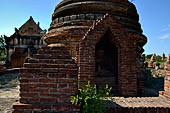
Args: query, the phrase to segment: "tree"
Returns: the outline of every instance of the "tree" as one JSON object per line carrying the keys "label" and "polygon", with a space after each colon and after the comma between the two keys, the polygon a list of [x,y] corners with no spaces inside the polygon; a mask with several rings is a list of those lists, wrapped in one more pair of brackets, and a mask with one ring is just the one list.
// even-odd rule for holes
{"label": "tree", "polygon": [[1,34],[0,39],[0,61],[4,61],[6,58],[6,51],[5,44],[6,46],[4,38]]}
{"label": "tree", "polygon": [[149,61],[151,58],[153,54],[148,54],[150,55],[146,55],[146,61]]}
{"label": "tree", "polygon": [[159,55],[157,55],[155,59],[157,62],[161,62],[162,57]]}
{"label": "tree", "polygon": [[5,43],[4,37],[1,35],[0,38],[0,48],[3,49],[4,49],[6,44]]}

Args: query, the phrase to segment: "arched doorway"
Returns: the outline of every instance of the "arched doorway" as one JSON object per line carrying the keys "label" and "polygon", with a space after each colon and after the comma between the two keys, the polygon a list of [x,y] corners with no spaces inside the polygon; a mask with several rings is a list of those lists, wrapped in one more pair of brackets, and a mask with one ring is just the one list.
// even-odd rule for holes
{"label": "arched doorway", "polygon": [[112,92],[111,90],[112,95],[117,95],[118,85],[118,48],[112,43],[111,43],[109,39],[110,39],[112,35],[110,30],[107,30],[107,31],[101,39],[96,45],[95,50],[95,60],[96,64],[95,73],[96,71],[95,83],[97,86],[98,87],[103,87],[103,89],[106,85],[107,83],[111,88],[112,86]]}

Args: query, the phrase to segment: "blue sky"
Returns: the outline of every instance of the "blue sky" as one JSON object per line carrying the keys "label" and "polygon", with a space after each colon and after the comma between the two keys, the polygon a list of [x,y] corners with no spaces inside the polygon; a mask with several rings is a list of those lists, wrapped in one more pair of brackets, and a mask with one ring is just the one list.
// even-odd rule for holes
{"label": "blue sky", "polygon": [[[144,47],[146,55],[147,54],[155,53],[161,55],[163,51],[164,53],[165,51],[166,55],[170,54],[170,4],[170,0],[132,0],[135,5],[139,14],[140,18],[140,22],[142,26],[143,32],[144,30],[144,35],[146,35],[148,39],[148,43]],[[14,28],[16,27],[18,28],[28,20],[31,15],[34,19],[37,23],[39,21],[42,29],[48,29],[50,25],[51,21],[51,17],[56,5],[57,4],[62,0],[0,0],[0,35],[4,35],[4,34],[8,36],[12,35],[14,32]]]}

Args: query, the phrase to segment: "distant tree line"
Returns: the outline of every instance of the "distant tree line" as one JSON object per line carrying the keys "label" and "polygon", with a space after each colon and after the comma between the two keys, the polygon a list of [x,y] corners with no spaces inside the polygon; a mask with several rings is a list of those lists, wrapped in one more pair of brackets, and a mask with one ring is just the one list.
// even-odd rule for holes
{"label": "distant tree line", "polygon": [[[165,62],[167,60],[162,60],[162,57],[160,55],[156,55],[155,60],[157,62]],[[146,55],[146,61],[149,61],[151,58],[153,54],[150,54]]]}

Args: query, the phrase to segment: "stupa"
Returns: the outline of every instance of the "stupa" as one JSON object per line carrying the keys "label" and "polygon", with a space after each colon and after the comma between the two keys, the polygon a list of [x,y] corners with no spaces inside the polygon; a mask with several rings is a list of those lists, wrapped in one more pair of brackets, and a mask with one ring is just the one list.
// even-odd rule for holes
{"label": "stupa", "polygon": [[[137,95],[137,78],[141,79],[137,75],[137,70],[140,74],[140,70],[143,66],[143,61],[141,60],[141,56],[143,52],[143,47],[147,41],[146,37],[142,34],[142,30],[139,21],[139,16],[135,7],[132,3],[127,0],[66,0],[62,0],[56,7],[54,12],[52,16],[52,21],[51,26],[48,33],[45,37],[45,41],[50,45],[51,44],[64,43],[70,50],[77,63],[79,68],[79,72],[78,77],[81,85],[88,82],[86,81],[94,82],[97,84],[102,85],[109,84],[113,87],[119,91],[119,95],[133,96]],[[103,80],[106,81],[108,82],[103,82]]]}

